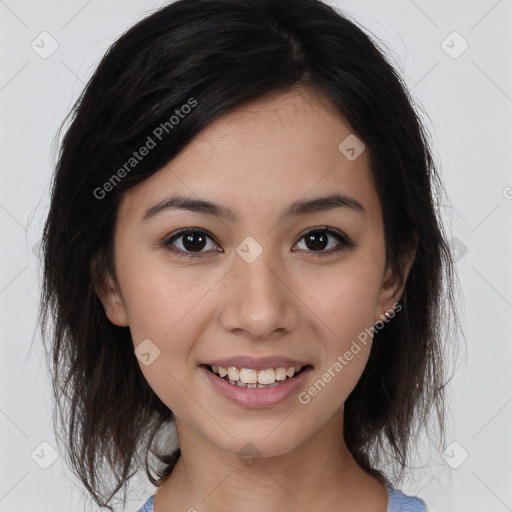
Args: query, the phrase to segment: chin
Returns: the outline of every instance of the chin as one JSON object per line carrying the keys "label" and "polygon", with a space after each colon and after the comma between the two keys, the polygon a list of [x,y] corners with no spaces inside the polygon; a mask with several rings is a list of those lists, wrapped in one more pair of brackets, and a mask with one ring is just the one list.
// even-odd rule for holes
{"label": "chin", "polygon": [[295,442],[289,436],[274,432],[269,435],[265,433],[256,436],[253,431],[245,434],[241,433],[227,439],[225,438],[216,442],[212,440],[221,449],[240,458],[242,462],[247,458],[253,458],[258,459],[262,457],[274,457],[284,455],[291,452],[296,449],[300,442]]}

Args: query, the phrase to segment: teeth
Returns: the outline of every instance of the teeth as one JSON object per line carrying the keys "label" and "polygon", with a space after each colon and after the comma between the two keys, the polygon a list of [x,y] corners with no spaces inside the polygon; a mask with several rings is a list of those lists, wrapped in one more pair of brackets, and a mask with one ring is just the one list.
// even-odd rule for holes
{"label": "teeth", "polygon": [[257,379],[258,383],[266,385],[271,384],[275,382],[275,370],[273,369],[264,369],[266,370],[262,370],[258,371]]}
{"label": "teeth", "polygon": [[287,368],[282,367],[275,369],[275,379],[279,381],[285,380],[287,376],[286,369]]}
{"label": "teeth", "polygon": [[289,367],[288,369],[287,367],[286,373],[288,377],[293,377],[294,373],[295,375],[296,367]]}
{"label": "teeth", "polygon": [[239,380],[240,375],[240,371],[235,367],[228,367],[227,369],[227,373],[230,380],[236,381]]}
{"label": "teeth", "polygon": [[279,382],[273,382],[275,383],[268,385],[258,384],[254,384],[248,383],[250,384],[245,384],[240,381],[234,381],[228,380],[229,383],[236,386],[246,388],[271,388],[280,385]]}
{"label": "teeth", "polygon": [[228,380],[232,383],[241,387],[258,388],[273,386],[279,383],[275,381],[284,381],[287,377],[291,378],[303,368],[301,366],[281,367],[275,369],[271,368],[261,370],[257,370],[245,368],[214,366],[210,366],[213,372],[226,380]]}
{"label": "teeth", "polygon": [[257,378],[258,372],[255,370],[243,368],[240,371],[240,380],[242,383],[249,384],[253,384],[257,383]]}

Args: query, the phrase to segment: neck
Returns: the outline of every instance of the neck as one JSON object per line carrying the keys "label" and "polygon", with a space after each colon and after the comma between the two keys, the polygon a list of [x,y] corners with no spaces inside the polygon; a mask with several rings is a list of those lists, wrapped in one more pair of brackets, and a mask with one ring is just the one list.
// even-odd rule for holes
{"label": "neck", "polygon": [[244,458],[221,449],[177,418],[176,425],[180,445],[181,455],[170,477],[156,491],[154,506],[155,512],[182,510],[213,512],[238,509],[247,512],[266,510],[282,510],[302,512],[306,510],[356,510],[353,505],[361,500],[362,495],[367,501],[362,501],[368,506],[368,497],[374,496],[377,501],[374,510],[384,512],[387,506],[387,493],[384,487],[361,469],[357,464],[348,449],[343,438],[343,411],[341,407],[313,436],[287,453],[275,456]]}

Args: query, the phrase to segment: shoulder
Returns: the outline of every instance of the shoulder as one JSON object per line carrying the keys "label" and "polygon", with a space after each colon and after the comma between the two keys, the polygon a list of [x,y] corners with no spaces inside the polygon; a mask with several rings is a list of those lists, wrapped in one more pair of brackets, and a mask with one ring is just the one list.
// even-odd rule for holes
{"label": "shoulder", "polygon": [[154,496],[151,496],[145,503],[141,509],[137,512],[154,512],[153,510],[153,506]]}
{"label": "shoulder", "polygon": [[[387,512],[427,512],[427,510],[424,501],[419,498],[407,495],[406,495],[399,490],[393,488],[388,484],[385,485],[388,492],[389,502]],[[149,497],[149,498],[138,512],[153,512],[153,506],[154,496]]]}
{"label": "shoulder", "polygon": [[424,501],[417,497],[406,495],[399,490],[395,489],[390,485],[386,484],[387,492],[388,490],[389,502],[387,512],[428,512]]}

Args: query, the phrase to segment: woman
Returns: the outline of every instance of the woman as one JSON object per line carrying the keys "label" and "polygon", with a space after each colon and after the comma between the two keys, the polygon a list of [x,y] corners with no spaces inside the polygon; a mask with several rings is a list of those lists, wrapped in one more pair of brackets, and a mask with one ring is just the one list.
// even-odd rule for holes
{"label": "woman", "polygon": [[[435,412],[443,433],[443,293],[453,308],[453,264],[433,196],[439,183],[424,130],[400,78],[364,32],[332,8],[317,0],[178,0],[132,26],[108,51],[75,107],[57,165],[51,207],[44,233],[45,269],[42,330],[51,318],[55,325],[47,351],[53,355],[53,378],[56,400],[69,399],[69,413],[61,405],[71,463],[96,502],[104,507],[144,462],[149,480],[159,488],[141,510],[304,510],[355,511],[424,510],[425,503],[392,487],[406,468],[410,442]],[[106,463],[116,482],[100,486],[100,465]],[[178,443],[172,447],[161,440],[175,425]],[[149,453],[158,459],[156,470],[150,467]]]}

